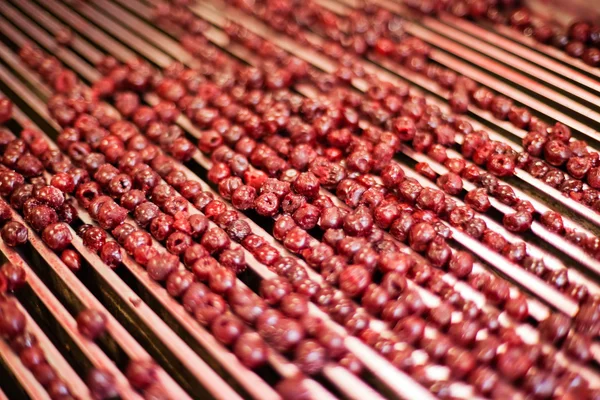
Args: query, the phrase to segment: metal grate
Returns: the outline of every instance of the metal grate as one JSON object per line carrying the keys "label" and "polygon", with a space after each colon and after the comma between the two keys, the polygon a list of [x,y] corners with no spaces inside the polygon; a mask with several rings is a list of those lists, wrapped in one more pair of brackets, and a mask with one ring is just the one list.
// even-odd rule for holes
{"label": "metal grate", "polygon": [[[27,287],[15,292],[15,299],[26,316],[28,329],[34,332],[48,359],[77,398],[90,398],[84,375],[92,367],[112,373],[119,396],[126,399],[143,398],[128,382],[124,370],[129,360],[154,360],[158,365],[157,380],[169,398],[280,399],[274,386],[283,379],[297,377],[301,372],[291,360],[269,347],[267,365],[254,371],[243,366],[230,349],[222,345],[175,300],[130,255],[124,255],[122,266],[117,271],[106,267],[98,255],[88,249],[72,228],[73,246],[85,265],[75,275],[33,230],[29,229],[29,241],[25,248],[11,248],[0,242],[3,258],[26,269]],[[155,23],[152,17],[159,0],[102,0],[63,2],[56,0],[8,0],[0,4],[0,91],[14,102],[13,120],[6,126],[16,133],[28,126],[42,128],[51,142],[61,130],[44,105],[54,91],[34,73],[22,64],[17,49],[31,42],[55,57],[89,86],[103,76],[94,67],[107,54],[124,63],[139,57],[162,69],[177,61],[193,69],[200,64],[178,41],[183,33],[177,26]],[[540,118],[562,122],[587,141],[590,149],[598,149],[600,141],[600,85],[598,71],[499,27],[484,27],[446,15],[436,19],[417,16],[396,1],[374,0],[377,5],[406,19],[405,31],[432,45],[430,59],[536,111]],[[346,348],[364,365],[364,371],[358,378],[334,361],[329,361],[318,376],[301,378],[312,399],[436,398],[409,374],[395,366],[312,303],[308,314],[323,319],[328,327],[343,336]],[[450,226],[452,251],[466,249],[477,257],[474,271],[491,271],[509,280],[511,291],[526,293],[529,317],[521,323],[502,313],[502,325],[514,328],[525,343],[539,343],[539,324],[555,311],[575,319],[581,306],[571,297],[504,256],[494,252],[456,227]],[[502,234],[510,243],[526,239],[529,255],[543,260],[550,271],[566,269],[569,281],[585,286],[591,295],[600,295],[600,264],[592,255],[534,219],[530,232],[521,236],[504,229],[501,218],[514,210],[490,195],[491,211],[479,215],[490,229]],[[251,65],[260,65],[260,58],[229,38],[223,30],[230,19],[320,70],[335,74],[340,63],[276,32],[251,15],[214,0],[190,5],[193,14],[211,24],[204,37],[231,57]],[[518,167],[514,175],[504,180],[521,200],[529,200],[539,216],[550,210],[560,211],[565,227],[591,236],[600,234],[600,215]],[[367,54],[356,63],[385,82],[410,84],[411,92],[424,94],[428,102],[448,111],[449,90],[381,55]],[[5,342],[0,340],[0,367],[15,378],[10,384],[0,379],[0,397],[37,399],[51,398]],[[476,129],[486,129],[491,137],[519,151],[526,132],[470,104],[465,118]],[[591,342],[592,361],[579,363],[559,349],[557,360],[568,370],[585,378],[593,389],[600,389],[600,349],[594,337]],[[74,317],[84,308],[100,309],[108,317],[107,333],[98,344],[80,337]],[[416,171],[415,163],[427,163],[438,176],[448,172],[447,167],[404,144],[397,157],[408,175],[426,187],[438,187]],[[214,161],[198,151],[189,162],[177,165],[187,177],[200,183],[202,189],[221,199],[215,187],[204,179]],[[443,279],[486,312],[502,311],[481,292],[447,272],[442,272]],[[255,289],[259,281],[277,276],[244,248],[248,271],[238,277],[238,284]],[[295,257],[272,236],[255,215],[243,215],[253,232],[263,237],[282,254]],[[319,5],[343,17],[360,5],[354,0],[316,0]],[[459,398],[476,398],[472,383],[458,379],[450,385],[452,395]],[[199,140],[203,131],[182,115],[176,122],[190,139]],[[440,296],[410,281],[430,308],[440,304]],[[450,377],[453,371],[436,362],[425,372],[431,376]],[[297,84],[294,91],[306,97],[318,97],[319,92],[312,84]],[[68,27],[75,35],[67,46],[58,46],[54,36]],[[389,324],[375,317],[370,326],[384,336],[393,334]],[[77,224],[96,224],[83,207],[76,206],[79,213]],[[462,158],[457,148],[464,138],[458,134],[447,155]],[[338,207],[349,209],[333,192],[321,189]],[[312,280],[323,282],[321,275],[299,260]],[[154,105],[160,100],[154,92],[144,96],[145,104]],[[307,34],[312,43],[324,43],[316,30]],[[353,88],[364,93],[367,88],[359,81],[352,81]],[[477,186],[465,181],[464,190],[474,190]],[[386,234],[407,252],[413,250]],[[435,338],[438,333],[429,327],[428,334]],[[25,223],[15,211],[13,219]],[[190,203],[191,213],[201,212]],[[428,357],[422,350],[415,357]],[[165,248],[155,240],[153,246]]]}

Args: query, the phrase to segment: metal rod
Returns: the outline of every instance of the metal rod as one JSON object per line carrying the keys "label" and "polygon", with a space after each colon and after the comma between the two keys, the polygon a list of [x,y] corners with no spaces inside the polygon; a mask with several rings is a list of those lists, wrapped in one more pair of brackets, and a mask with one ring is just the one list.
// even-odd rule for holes
{"label": "metal rod", "polygon": [[579,59],[570,56],[563,51],[536,41],[532,38],[528,37],[517,31],[503,25],[495,24],[491,28],[500,34],[514,41],[525,45],[539,53],[544,54],[581,71],[593,76],[600,78],[600,71],[596,68],[589,66]]}
{"label": "metal rod", "polygon": [[463,31],[479,38],[492,45],[510,52],[526,60],[530,60],[533,65],[540,65],[546,69],[562,75],[566,79],[570,79],[596,92],[600,92],[600,83],[586,75],[578,71],[552,59],[529,48],[507,39],[496,33],[487,30],[472,23],[472,22],[458,18],[446,13],[442,13],[439,17],[440,20]]}

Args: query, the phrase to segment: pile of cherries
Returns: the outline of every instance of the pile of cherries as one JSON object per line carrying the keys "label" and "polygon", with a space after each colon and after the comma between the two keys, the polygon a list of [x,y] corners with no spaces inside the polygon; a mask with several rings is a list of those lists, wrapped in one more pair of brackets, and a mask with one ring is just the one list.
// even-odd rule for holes
{"label": "pile of cherries", "polygon": [[584,21],[574,21],[567,27],[562,27],[540,16],[535,15],[528,7],[520,5],[518,1],[503,1],[499,2],[487,0],[476,0],[469,2],[462,1],[418,0],[407,0],[405,4],[426,14],[432,15],[442,11],[446,11],[460,18],[471,18],[477,20],[488,20],[495,23],[508,25],[527,36],[531,36],[540,43],[549,44],[564,51],[572,57],[581,59],[587,64],[593,67],[600,67],[600,24]]}
{"label": "pile of cherries", "polygon": [[[79,164],[83,164],[91,177],[90,181],[68,188],[99,226],[81,225],[77,230],[85,245],[100,254],[102,261],[115,268],[121,263],[120,246],[115,242],[107,240],[107,229],[134,259],[146,268],[151,279],[165,283],[168,293],[181,300],[185,309],[194,315],[200,324],[209,326],[216,338],[233,349],[243,363],[252,368],[258,367],[266,361],[267,349],[261,337],[266,337],[272,346],[284,353],[293,352],[295,361],[305,373],[318,373],[327,360],[324,344],[333,349],[331,356],[354,372],[360,372],[360,367],[355,358],[344,350],[342,338],[323,326],[319,320],[306,322],[318,326],[305,334],[304,325],[296,321],[306,314],[307,298],[290,292],[287,280],[281,289],[267,289],[274,285],[279,286],[278,280],[264,281],[261,291],[266,303],[235,279],[235,274],[245,270],[244,253],[240,247],[232,245],[227,233],[248,248],[260,248],[255,254],[257,258],[270,260],[269,265],[281,257],[259,237],[250,233],[250,226],[235,212],[227,211],[223,202],[212,199],[210,192],[203,192],[199,180],[188,180],[172,159],[155,152],[147,158],[139,156],[149,143],[130,133],[139,129],[160,130],[152,114],[161,110],[161,103],[152,108],[140,108],[129,114],[122,98],[137,99],[134,92],[118,92],[114,94],[117,109],[134,122],[110,121],[110,129],[104,132],[90,114],[82,113],[59,136],[56,142]],[[280,268],[302,280],[307,275],[294,261],[282,258]],[[108,150],[119,151],[106,145],[124,142],[132,150],[113,158]],[[58,107],[50,110],[54,115],[66,103],[60,94],[49,101]],[[167,252],[161,254],[152,244],[151,237],[165,244]],[[283,313],[266,313],[269,304],[280,304]],[[260,336],[251,333],[241,321],[255,325]],[[137,68],[143,65],[135,63],[126,67],[132,78]],[[137,227],[125,222],[127,210],[131,213]],[[164,139],[154,137],[167,151],[172,149]],[[98,161],[91,164],[90,157],[94,160],[112,159],[116,166]],[[90,142],[102,153],[89,154]],[[149,112],[151,122],[138,117]],[[109,132],[116,134],[112,141],[99,140],[109,138]],[[179,266],[180,258],[191,271]],[[194,207],[200,207],[206,215],[200,214]],[[80,131],[86,142],[78,141]],[[111,61],[106,58],[101,65],[108,65]],[[170,132],[179,128],[172,124]],[[185,198],[175,191],[185,194]]]}
{"label": "pile of cherries", "polygon": [[[554,215],[546,215],[544,219],[547,221],[552,221],[560,218],[560,216],[559,216],[554,213]],[[199,56],[201,52],[200,50],[197,46],[197,43],[193,45],[195,46],[190,46],[190,50],[196,50],[197,54],[199,54]],[[256,38],[253,38],[254,42],[255,44],[256,42]],[[564,276],[564,271],[560,274],[563,276]],[[190,43],[189,41],[185,43]],[[273,51],[276,52],[276,49]],[[193,47],[196,46],[196,48]],[[271,48],[273,48],[272,45]],[[259,101],[261,100],[256,100]],[[562,279],[557,279],[560,280]]]}
{"label": "pile of cherries", "polygon": [[[207,44],[206,43],[202,43],[202,40],[197,38],[196,39],[187,37],[185,41],[181,40],[183,41],[181,42],[186,44],[189,50],[200,56],[203,54],[202,50],[206,50],[207,47],[202,46]],[[286,146],[287,144],[285,142],[278,139],[277,140],[269,139],[270,143],[278,147],[282,145]],[[237,108],[228,103],[224,106],[229,110],[224,112],[228,113],[230,112],[233,114],[230,110],[234,110]],[[255,104],[259,105],[261,101],[261,99],[258,95],[257,93],[252,95],[255,97],[257,103]],[[211,132],[206,134],[210,136],[208,137],[213,137],[215,133]],[[208,54],[210,54],[214,55],[214,58],[217,59],[217,54],[216,56],[214,52],[208,52]],[[308,221],[307,226],[314,226],[313,223],[309,222]],[[280,60],[280,62],[283,66],[286,62],[287,61]],[[257,78],[255,79],[260,79],[259,75],[255,72],[254,73]],[[293,95],[289,94],[289,98],[293,99],[294,97]],[[211,110],[211,114],[213,115],[217,114]],[[253,132],[254,135],[259,134],[263,134],[259,132],[259,133]],[[224,193],[222,191],[222,193],[225,197],[227,192]],[[276,234],[274,230],[274,234],[277,239],[277,232]],[[239,140],[239,136],[236,136],[236,140]],[[290,225],[291,224],[290,218],[285,221],[290,221]],[[300,130],[299,132],[300,134],[304,131]],[[219,167],[219,170],[223,169],[223,167]],[[349,289],[350,293],[352,293],[352,289]],[[244,193],[248,192],[245,188]],[[289,210],[293,213],[294,209]],[[274,52],[278,51],[276,49],[272,51]],[[285,154],[285,150],[281,152]],[[281,237],[285,240],[285,236]],[[328,209],[330,208],[335,209],[332,207],[328,207]],[[232,155],[228,157],[232,157],[235,155]],[[553,218],[546,218],[550,220]],[[360,292],[361,288],[357,290]],[[208,125],[205,121],[204,124]],[[273,69],[272,72],[276,72]],[[289,101],[293,103],[293,100]],[[293,131],[289,132],[293,134]],[[298,175],[299,178],[302,175]],[[352,272],[355,269],[351,269]],[[244,207],[249,207],[247,206],[241,206]],[[299,140],[304,140],[303,138]],[[249,192],[253,193],[251,190]],[[283,98],[280,100],[283,101]],[[291,219],[294,219],[293,216]],[[279,99],[275,99],[276,101]],[[361,194],[363,193],[359,193],[359,195]],[[293,222],[297,222],[299,221],[295,221]],[[225,174],[228,175],[229,173]],[[238,135],[237,132],[236,135]],[[306,151],[308,150],[303,150]],[[260,165],[260,160],[259,163]],[[302,251],[301,254],[302,256]],[[563,274],[564,276],[564,271]]]}
{"label": "pile of cherries", "polygon": [[[376,107],[370,102],[360,105],[379,124],[390,123],[392,113],[399,111],[404,114],[414,113],[420,119],[418,127],[432,130],[433,138],[422,132],[417,132],[417,151],[428,151],[432,146],[432,141],[439,143],[439,134],[443,137],[441,145],[449,146],[461,135],[473,132],[472,126],[459,117],[445,117],[447,122],[456,121],[456,135],[448,135],[444,125],[444,132],[438,132],[437,126],[441,124],[436,114],[432,120],[427,110],[407,110],[395,96],[395,91],[388,88],[389,84],[378,80],[365,72],[356,58],[370,52],[390,59],[438,83],[443,90],[450,90],[449,105],[458,114],[466,112],[469,104],[491,112],[495,118],[508,121],[516,127],[530,132],[523,140],[524,152],[517,152],[503,143],[488,139],[488,135],[475,132],[474,141],[467,144],[463,154],[470,159],[478,145],[483,145],[478,154],[479,163],[486,163],[492,154],[508,154],[513,162],[488,162],[488,169],[501,177],[511,175],[515,167],[522,168],[543,182],[596,211],[600,204],[596,204],[600,182],[598,178],[598,153],[588,149],[586,141],[572,139],[570,129],[561,123],[551,126],[537,118],[526,108],[515,104],[509,99],[463,76],[428,59],[430,47],[418,38],[409,36],[403,32],[401,20],[388,11],[370,4],[353,11],[347,16],[339,16],[316,4],[301,5],[294,2],[278,7],[271,7],[268,2],[261,2],[259,7],[247,7],[246,3],[238,1],[232,3],[253,14],[275,29],[340,61],[341,65],[336,74],[338,80],[348,82],[353,78],[365,78],[371,82],[370,100],[381,100],[382,106]],[[278,57],[278,51],[251,32],[232,24],[227,30],[230,35],[265,57]],[[307,30],[316,31],[326,38],[321,45],[306,39]],[[317,86],[322,87],[323,76],[316,81]],[[594,254],[594,244],[588,246]],[[404,93],[407,89],[403,87],[400,93]],[[424,111],[427,118],[420,117]],[[440,147],[434,147],[433,153]]]}
{"label": "pile of cherries", "polygon": [[[532,158],[528,152],[517,153],[504,143],[490,140],[485,132],[476,130],[463,118],[443,115],[436,106],[426,106],[424,117],[419,114],[414,118],[420,118],[418,124],[408,124],[408,130],[414,150],[425,152],[435,161],[444,162],[448,169],[481,186],[503,203],[513,206],[518,212],[525,211],[529,213],[535,211],[531,204],[518,198],[509,186],[500,184],[491,174],[487,174],[457,158],[449,158],[442,143],[447,145],[463,134],[467,134],[463,147],[463,154],[499,176],[511,175],[514,166],[524,168],[549,185],[558,188],[571,197],[589,206],[595,203],[598,190],[585,186],[582,181],[572,177],[543,161]],[[551,128],[537,120],[532,126],[541,132],[534,134],[543,137],[542,145],[546,151],[535,152],[527,145],[528,150],[537,155],[545,155],[550,162],[563,167],[569,154],[577,154],[566,169],[573,172],[579,165],[584,171],[591,171],[587,180],[596,186],[595,180],[597,153],[587,151],[585,142],[570,139],[570,129],[559,123]],[[363,108],[365,114],[380,124],[390,123],[390,104],[401,106],[395,94],[399,88],[405,94],[405,87],[391,89],[389,83],[383,83],[371,76],[366,77],[373,82],[368,92],[370,100],[382,98],[383,106],[373,106],[373,101],[360,103],[360,98],[346,90],[342,92],[348,106]],[[545,212],[538,219],[549,231],[561,234],[570,241],[580,246],[594,257],[598,256],[598,238],[563,226],[562,219],[557,212]],[[259,53],[264,47],[271,53],[277,54],[277,49],[243,28],[233,25],[228,30],[232,36]],[[522,224],[527,227],[531,220],[527,215],[518,218],[514,216],[506,218],[507,228],[519,231]],[[354,63],[348,63],[355,71],[347,71],[341,76],[364,76],[364,71]],[[436,177],[427,164],[417,165],[417,170],[430,178]],[[545,268],[538,270],[539,262],[532,263],[528,259],[527,265],[535,265],[538,276]],[[584,293],[577,287],[572,290],[577,298]],[[402,130],[398,133],[403,134],[406,126],[405,120],[401,120]],[[431,133],[426,133],[415,128],[430,128]],[[502,241],[497,242],[492,247],[502,249]],[[482,192],[474,197],[485,200]],[[315,79],[317,87],[322,75]],[[457,177],[453,176],[452,182],[458,183]],[[563,276],[565,271],[559,272],[559,276]],[[482,232],[479,228],[473,232]],[[433,121],[430,115],[433,110]],[[484,230],[485,225],[479,224]],[[261,42],[269,45],[262,46]]]}
{"label": "pile of cherries", "polygon": [[[2,195],[10,204],[0,202],[3,217],[1,235],[4,243],[10,247],[16,247],[26,244],[29,237],[27,227],[17,221],[9,220],[13,211],[21,213],[30,228],[42,233],[42,238],[48,247],[60,254],[62,261],[72,270],[76,272],[81,268],[81,257],[70,245],[73,237],[67,225],[77,220],[77,211],[67,200],[67,196],[74,191],[75,181],[83,176],[87,179],[87,171],[73,168],[65,172],[55,173],[52,177],[43,176],[43,167],[38,168],[43,164],[16,162],[17,172],[8,168],[7,160],[12,159],[12,149],[23,148],[20,159],[33,160],[24,156],[31,156],[34,147],[47,149],[37,157],[42,160],[58,162],[57,168],[61,169],[58,157],[65,157],[50,148],[41,133],[33,130],[23,130],[20,135],[22,139],[13,139],[7,144],[3,145],[2,169],[0,176],[2,183]],[[48,366],[44,357],[29,333],[24,333],[15,340],[23,336],[33,354],[20,355],[23,362],[33,373],[36,378],[47,390],[52,399],[63,399],[70,398],[68,388]],[[126,372],[131,384],[137,389],[144,392],[148,395],[162,393],[162,389],[156,385],[155,368],[153,364],[145,361],[131,360]],[[93,368],[88,372],[86,382],[91,392],[97,398],[111,398],[117,395],[113,376],[107,371]],[[104,332],[106,323],[105,315],[90,308],[79,313],[77,320],[79,332],[88,339],[94,340]],[[24,286],[26,277],[23,270],[10,264],[5,264],[2,268],[1,288],[12,291]],[[0,335],[10,339],[12,334],[7,330],[21,319],[6,311],[2,316],[2,326]],[[103,246],[104,253],[111,257],[103,256],[108,265],[116,265],[121,259],[119,251],[110,246]],[[78,181],[78,187],[86,185]],[[36,165],[35,169],[26,165]]]}
{"label": "pile of cherries", "polygon": [[[475,211],[484,212],[491,207],[487,196],[492,195],[501,202],[515,208],[516,213],[506,215],[503,222],[507,229],[516,232],[522,232],[528,230],[533,220],[532,215],[535,210],[530,202],[518,198],[510,186],[500,183],[496,176],[510,175],[511,170],[501,169],[506,165],[514,167],[512,160],[535,165],[526,153],[517,154],[504,143],[491,141],[483,130],[474,132],[472,127],[465,119],[443,115],[436,107],[427,106],[425,115],[391,118],[391,130],[398,135],[390,139],[389,133],[375,127],[370,127],[361,134],[374,145],[374,157],[359,148],[348,157],[350,173],[377,171],[370,164],[376,159],[383,164],[389,160],[401,141],[409,141],[415,150],[427,153],[433,160],[444,163],[451,173],[440,178],[437,183],[448,194],[454,195],[462,192],[462,178],[480,185],[482,189],[473,191],[464,197],[469,208],[459,207],[449,198],[446,207],[441,207],[443,197],[437,192],[440,208],[436,211],[446,217],[453,226],[461,227],[469,234],[495,250],[503,253],[511,260],[520,263],[538,276],[543,276],[556,287],[569,293],[580,302],[587,297],[587,288],[578,284],[569,284],[565,279],[567,270],[549,271],[541,261],[526,256],[527,250],[524,242],[507,245],[507,240],[500,235],[488,229],[483,221],[475,216]],[[374,88],[379,88],[378,94],[385,91],[398,102],[403,100],[393,93],[401,90],[409,101],[404,104],[413,106],[423,98],[408,95],[404,89],[386,84],[382,90],[379,82],[379,86],[372,85],[367,94],[371,96],[361,102],[361,97],[343,88],[334,88],[332,97],[343,102],[345,115],[364,116],[373,120],[373,113],[365,109],[365,104],[374,104]],[[540,221],[549,231],[561,234],[581,246],[594,256],[598,256],[597,247],[598,238],[570,229],[565,229],[560,214],[550,211],[540,215]],[[462,158],[448,158],[445,147],[439,143],[449,144],[454,141],[453,137],[461,133],[465,134],[463,153],[480,165],[486,166],[493,174],[488,173],[473,165],[467,165]],[[227,29],[233,37],[244,44],[260,45],[261,40],[240,26],[231,26]],[[400,190],[399,197],[405,201],[414,202],[422,188],[418,183],[411,186],[407,182]],[[417,165],[417,170],[432,179],[437,176],[426,164]],[[437,119],[431,133],[419,130],[431,121],[432,117]],[[388,228],[401,210],[397,210],[386,216],[392,220],[381,223]],[[564,125],[558,123],[553,129],[557,132],[571,132]],[[404,180],[402,175],[387,188],[392,190]],[[340,149],[347,149],[349,142],[341,142]],[[362,166],[357,165],[355,160],[363,160]],[[320,118],[314,122],[319,124],[324,120]],[[273,141],[276,136],[269,136],[269,140]],[[337,144],[328,139],[327,144]],[[414,194],[408,193],[412,189],[416,190]],[[586,189],[587,194],[594,189]],[[448,252],[440,252],[441,257]],[[332,131],[336,136],[339,131]],[[366,196],[372,195],[372,190]]]}
{"label": "pile of cherries", "polygon": [[[499,180],[536,161],[474,129],[460,117],[444,114],[402,86],[383,83],[352,64],[353,57],[340,57],[343,67],[335,74],[322,73],[236,24],[226,27],[230,38],[261,54],[264,61],[255,67],[244,65],[210,44],[202,33],[208,26],[183,7],[162,6],[155,11],[159,21],[175,22],[187,30],[179,42],[200,61],[195,70],[176,63],[159,72],[141,59],[122,64],[107,56],[96,66],[103,75],[90,90],[81,84],[74,73],[30,44],[19,51],[24,64],[33,69],[57,92],[48,102],[49,113],[62,127],[55,150],[40,132],[25,129],[17,139],[7,134],[1,149],[0,194],[74,271],[81,267],[79,256],[71,247],[70,223],[86,245],[111,269],[135,261],[216,338],[250,369],[266,364],[270,352],[280,352],[306,375],[319,375],[326,363],[338,363],[360,376],[362,367],[330,324],[339,324],[442,398],[450,397],[453,383],[466,381],[478,394],[503,400],[522,392],[537,398],[564,396],[598,397],[583,377],[571,371],[561,357],[587,364],[592,358],[592,340],[600,334],[599,299],[583,285],[569,281],[566,270],[550,271],[543,262],[528,255],[525,242],[510,242],[476,216],[489,210],[489,194],[516,210],[502,218],[506,229],[518,234],[530,229],[536,210]],[[472,254],[455,248],[449,225],[461,230],[578,300],[581,309],[574,319],[553,311],[538,324],[539,340],[525,341],[515,326],[529,318],[528,297],[503,278],[476,269]],[[435,181],[440,189],[423,186],[392,159],[406,144],[443,164],[451,171],[439,177],[425,164],[415,166],[417,171]],[[549,138],[543,145],[545,159],[552,164],[570,148],[568,128],[558,124],[547,131]],[[105,323],[103,315],[87,309],[78,318],[80,332],[92,340],[102,334]],[[201,159],[200,152],[211,157],[204,172],[220,198],[184,166]],[[250,289],[237,275],[255,275],[259,263],[278,275]],[[3,227],[2,238],[15,247],[28,241],[25,226]],[[469,299],[448,280],[464,280],[486,300],[485,309]],[[539,220],[554,232],[568,235],[558,213],[546,213]],[[279,21],[294,14],[300,4],[271,1]],[[462,153],[475,164],[445,154],[458,135],[463,135]],[[290,90],[298,83],[314,85],[321,94],[306,99]],[[370,84],[364,96],[348,90],[349,81],[359,76]],[[279,246],[259,235],[251,218],[266,223]],[[185,116],[201,130],[194,139],[178,125]],[[310,301],[326,312],[331,320],[316,319],[309,311]],[[482,188],[463,194],[463,178],[477,183]],[[435,378],[429,371],[442,364],[448,378]],[[278,387],[286,398],[295,390],[284,383]],[[76,200],[86,213],[80,216],[69,200]],[[377,17],[393,28],[393,20],[379,12]],[[391,42],[394,29],[386,28],[383,38]],[[256,14],[266,19],[265,7],[256,7]],[[466,206],[458,206],[455,195],[463,195]],[[153,382],[144,378],[142,392]],[[374,48],[387,48],[375,39]]]}

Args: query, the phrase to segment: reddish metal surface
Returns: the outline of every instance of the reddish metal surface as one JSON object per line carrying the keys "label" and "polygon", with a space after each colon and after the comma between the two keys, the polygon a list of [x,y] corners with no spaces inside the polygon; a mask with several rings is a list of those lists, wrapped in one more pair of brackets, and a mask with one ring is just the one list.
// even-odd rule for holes
{"label": "reddish metal surface", "polygon": [[[32,374],[21,362],[18,356],[12,350],[8,344],[2,339],[0,339],[0,357],[2,360],[8,367],[20,385],[31,398],[43,400],[51,400],[48,394],[45,390],[37,381]],[[5,396],[2,393],[0,396]]]}

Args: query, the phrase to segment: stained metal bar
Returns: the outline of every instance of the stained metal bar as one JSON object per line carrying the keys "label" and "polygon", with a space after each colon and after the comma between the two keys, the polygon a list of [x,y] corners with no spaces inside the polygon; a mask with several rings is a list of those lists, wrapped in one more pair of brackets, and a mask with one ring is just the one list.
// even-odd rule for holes
{"label": "stained metal bar", "polygon": [[[50,396],[35,378],[31,372],[22,364],[19,357],[3,339],[0,339],[0,358],[10,370],[18,382],[18,384],[27,394],[31,399],[50,400]],[[12,302],[17,300],[11,299]]]}

